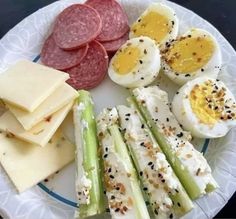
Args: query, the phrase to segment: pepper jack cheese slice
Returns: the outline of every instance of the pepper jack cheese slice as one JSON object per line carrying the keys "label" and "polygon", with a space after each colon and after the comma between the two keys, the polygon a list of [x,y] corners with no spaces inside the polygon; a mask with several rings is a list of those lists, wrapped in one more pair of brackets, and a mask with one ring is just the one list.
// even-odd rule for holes
{"label": "pepper jack cheese slice", "polygon": [[25,130],[29,130],[45,118],[52,114],[73,100],[78,96],[78,92],[70,86],[65,83],[62,85],[53,92],[35,111],[31,113],[14,106],[10,104],[6,104],[9,109],[14,115],[24,128]]}
{"label": "pepper jack cheese slice", "polygon": [[66,73],[58,71],[42,65],[25,60],[23,60],[18,62],[13,66],[9,68],[6,72],[0,74],[0,97],[6,102],[10,103],[19,107],[27,111],[32,112],[48,97],[65,81],[69,78],[69,75]]}
{"label": "pepper jack cheese slice", "polygon": [[74,145],[64,138],[60,129],[54,134],[49,144],[43,148],[36,145],[24,142],[3,132],[0,133],[0,160],[1,164],[5,170],[11,180],[17,189],[18,192],[22,192],[38,183],[74,160],[74,153],[75,149]]}
{"label": "pepper jack cheese slice", "polygon": [[30,130],[29,131],[25,131],[21,124],[20,124],[14,116],[10,111],[5,112],[0,118],[0,130],[4,131],[9,132],[14,135],[18,138],[28,142],[42,146],[45,146],[61,124],[72,107],[74,101],[73,101],[67,105],[50,116],[46,118]]}

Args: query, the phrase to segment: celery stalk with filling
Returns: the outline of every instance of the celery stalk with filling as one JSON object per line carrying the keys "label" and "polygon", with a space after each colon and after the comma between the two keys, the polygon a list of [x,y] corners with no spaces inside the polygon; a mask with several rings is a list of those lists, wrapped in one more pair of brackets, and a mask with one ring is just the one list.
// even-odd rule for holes
{"label": "celery stalk with filling", "polygon": [[132,99],[136,104],[137,110],[139,110],[143,116],[165,155],[166,155],[168,161],[171,165],[182,184],[186,190],[191,199],[195,199],[206,193],[211,191],[218,187],[217,182],[212,178],[211,169],[207,162],[201,153],[196,150],[190,142],[192,136],[187,132],[183,131],[176,119],[170,110],[167,93],[161,90],[156,86],[152,86],[145,88],[137,88],[133,90],[133,95]]}
{"label": "celery stalk with filling", "polygon": [[98,145],[96,128],[96,124],[94,116],[93,107],[93,101],[88,91],[80,90],[78,99],[75,104],[73,109],[74,119],[75,135],[76,149],[76,194],[78,199],[79,207],[75,214],[75,218],[83,218],[95,215],[104,212],[105,208],[103,190],[101,179],[101,170],[99,158],[98,153]]}
{"label": "celery stalk with filling", "polygon": [[117,108],[120,120],[120,125],[124,134],[124,137],[128,146],[136,167],[139,172],[140,179],[142,180],[144,186],[143,188],[149,197],[149,202],[153,212],[154,212],[155,218],[176,218],[185,214],[193,208],[193,204],[178,179],[175,175],[166,158],[147,126],[145,122],[140,116],[137,110],[134,109],[132,104],[132,108],[120,105],[122,106],[117,106]]}
{"label": "celery stalk with filling", "polygon": [[132,219],[148,219],[150,218],[140,187],[136,172],[126,146],[121,135],[118,124],[118,115],[117,111],[114,107],[113,109],[104,109],[102,113],[100,113],[97,119],[98,133],[99,141],[102,148],[103,153],[104,167],[104,182],[105,186],[106,194],[111,215],[113,219],[123,218]]}

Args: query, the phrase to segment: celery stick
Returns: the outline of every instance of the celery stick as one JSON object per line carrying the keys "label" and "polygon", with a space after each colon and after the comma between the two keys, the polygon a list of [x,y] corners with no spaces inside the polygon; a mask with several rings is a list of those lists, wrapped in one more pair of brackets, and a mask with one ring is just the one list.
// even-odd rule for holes
{"label": "celery stick", "polygon": [[118,125],[114,124],[116,125],[112,125],[109,129],[111,133],[115,140],[115,144],[117,152],[122,159],[123,159],[128,171],[131,175],[130,180],[133,191],[133,195],[136,203],[136,209],[139,215],[139,218],[149,218],[149,215],[143,198],[142,193],[140,189],[140,184],[139,184],[136,172],[133,166],[132,160],[131,160],[126,146],[120,133]]}
{"label": "celery stick", "polygon": [[[157,87],[150,87],[148,88],[142,88],[136,89],[132,92],[135,94],[132,98],[132,102],[135,103],[137,110],[139,110],[156,139],[165,155],[166,155],[168,161],[171,165],[182,184],[186,190],[191,199],[195,199],[199,197],[209,191],[217,188],[217,184],[212,177],[210,172],[210,168],[206,161],[200,153],[196,151],[189,141],[184,138],[184,145],[183,150],[185,150],[187,144],[190,149],[191,147],[190,155],[195,157],[200,160],[198,164],[193,158],[192,162],[196,162],[191,169],[184,163],[187,158],[181,157],[175,152],[178,150],[182,150],[181,147],[176,148],[175,139],[180,142],[182,135],[186,133],[181,129],[173,115],[170,111],[167,105],[167,94],[163,91],[162,91]],[[175,136],[164,134],[163,130],[160,127],[168,123],[164,119],[163,114],[168,115],[170,119],[169,120],[174,124],[173,127],[181,133],[180,136]],[[199,165],[204,165],[207,171],[204,176],[198,174],[198,171],[194,170]],[[158,108],[157,112],[151,112],[150,109],[155,106]],[[137,92],[142,98],[137,98]],[[144,93],[149,90],[148,94]],[[169,127],[169,123],[168,125],[163,127]],[[157,116],[154,119],[153,115]]]}
{"label": "celery stick", "polygon": [[129,156],[128,151],[124,142],[118,126],[118,114],[115,108],[111,109],[104,109],[102,113],[100,113],[97,119],[98,133],[99,141],[101,146],[103,150],[104,170],[104,178],[106,194],[108,201],[109,205],[110,213],[113,219],[119,218],[140,219],[149,219],[150,217],[147,210],[143,196],[141,191],[139,182],[131,159]]}
{"label": "celery stick", "polygon": [[[167,161],[159,146],[155,140],[151,132],[148,128],[146,123],[138,112],[134,107],[134,105],[130,101],[131,108],[124,106],[117,106],[120,119],[120,125],[123,130],[125,139],[136,168],[140,174],[140,178],[142,182],[149,191],[145,192],[149,195],[149,202],[155,215],[155,218],[169,218],[170,215],[174,215],[181,216],[185,214],[193,208],[193,205],[187,194]],[[157,175],[161,174],[162,178]]]}
{"label": "celery stick", "polygon": [[101,168],[99,164],[98,147],[96,128],[96,123],[94,118],[93,105],[92,99],[89,92],[81,90],[79,93],[79,97],[77,102],[74,107],[74,114],[75,136],[77,150],[76,151],[76,190],[78,198],[79,206],[79,211],[75,214],[81,218],[95,215],[103,212],[105,208],[103,190],[101,179]]}

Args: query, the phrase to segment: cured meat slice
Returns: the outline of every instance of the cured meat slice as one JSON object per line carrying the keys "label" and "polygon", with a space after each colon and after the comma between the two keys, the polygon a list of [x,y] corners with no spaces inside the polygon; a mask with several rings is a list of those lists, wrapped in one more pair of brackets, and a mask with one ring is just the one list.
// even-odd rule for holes
{"label": "cured meat slice", "polygon": [[88,48],[88,44],[78,49],[69,51],[66,51],[57,46],[53,37],[53,35],[50,35],[45,42],[42,49],[41,54],[41,61],[43,64],[56,69],[60,70],[64,70],[75,66],[78,65],[85,56],[87,52]]}
{"label": "cured meat slice", "polygon": [[78,48],[95,39],[101,31],[102,24],[101,19],[97,11],[91,7],[87,5],[83,4],[74,4],[62,11],[58,16],[55,22],[53,33],[54,38],[57,45],[61,48],[66,50],[70,50]]}
{"label": "cured meat slice", "polygon": [[116,52],[129,38],[129,32],[128,32],[120,38],[116,40],[104,42],[102,42],[102,44],[106,50],[106,51],[110,53],[111,52]]}
{"label": "cured meat slice", "polygon": [[70,85],[76,89],[85,89],[87,90],[96,87],[104,78],[107,72],[108,68],[108,57],[105,49],[100,43],[96,41],[92,41],[89,45],[88,51],[86,55],[79,65],[65,71],[69,73],[70,79],[67,81]]}
{"label": "cured meat slice", "polygon": [[96,39],[97,40],[101,42],[110,41],[118,39],[124,35],[129,29],[127,16],[125,12],[117,1],[113,0],[87,0],[85,4],[89,5],[95,9],[97,10],[101,17],[102,21],[102,28],[101,32]]}

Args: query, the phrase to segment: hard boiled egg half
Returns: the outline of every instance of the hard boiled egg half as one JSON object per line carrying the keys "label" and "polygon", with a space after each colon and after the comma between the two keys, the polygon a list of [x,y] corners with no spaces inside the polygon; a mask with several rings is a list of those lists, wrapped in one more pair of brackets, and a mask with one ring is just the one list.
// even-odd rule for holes
{"label": "hard boiled egg half", "polygon": [[160,53],[155,41],[147,37],[139,37],[128,40],[116,53],[111,60],[109,66],[108,71],[109,77],[110,75],[111,80],[120,85],[129,88],[143,86],[147,85],[154,81],[158,74],[160,69]]}
{"label": "hard boiled egg half", "polygon": [[220,48],[215,38],[208,32],[204,30],[200,29],[191,29],[183,35],[176,40],[170,43],[165,50],[162,51],[162,67],[166,75],[177,84],[182,85],[188,81],[198,77],[203,76],[214,78],[217,78],[219,72],[222,64],[222,61]]}
{"label": "hard boiled egg half", "polygon": [[232,127],[236,125],[236,108],[235,99],[233,95],[223,82],[219,81],[218,79],[214,79],[207,77],[200,77],[186,83],[175,95],[172,104],[172,110],[180,124],[187,130],[191,132],[193,136],[201,138],[216,138],[224,136]]}
{"label": "hard boiled egg half", "polygon": [[163,4],[159,3],[152,3],[143,13],[136,21],[131,27],[130,36],[130,38],[142,36],[147,36],[156,41],[156,42],[160,47],[164,47],[166,43],[176,38],[178,33],[179,23],[176,15],[173,9]]}

